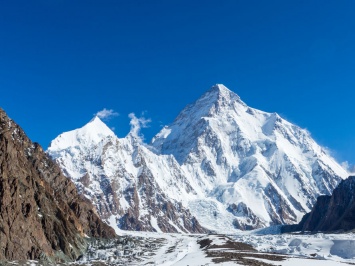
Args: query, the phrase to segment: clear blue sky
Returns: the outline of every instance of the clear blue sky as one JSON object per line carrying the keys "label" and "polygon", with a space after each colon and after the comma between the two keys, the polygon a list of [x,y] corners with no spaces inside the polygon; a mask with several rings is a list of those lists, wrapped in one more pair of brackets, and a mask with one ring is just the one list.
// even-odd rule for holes
{"label": "clear blue sky", "polygon": [[276,112],[290,121],[308,129],[319,143],[331,149],[339,161],[355,162],[355,126],[353,105],[355,97],[355,1],[295,1],[207,1],[108,1],[78,1],[60,0],[20,1],[0,1],[0,105],[15,121],[21,125],[32,139],[47,147],[50,141],[62,132],[82,126],[92,118],[93,114],[104,108],[113,109],[121,115],[107,122],[121,138],[129,132],[129,113],[134,112],[138,115],[145,110],[145,116],[152,119],[151,127],[143,130],[147,140],[160,130],[161,125],[169,124],[185,105],[195,100],[215,83],[222,83],[238,94],[248,105],[265,111]]}

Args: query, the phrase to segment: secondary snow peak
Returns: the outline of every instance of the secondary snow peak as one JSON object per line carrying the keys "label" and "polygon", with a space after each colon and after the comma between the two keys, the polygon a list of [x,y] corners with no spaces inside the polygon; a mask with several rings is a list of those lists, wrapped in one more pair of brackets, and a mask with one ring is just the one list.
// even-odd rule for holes
{"label": "secondary snow peak", "polygon": [[93,144],[97,144],[105,138],[111,136],[111,137],[115,136],[114,132],[97,116],[96,116],[87,123],[87,124],[80,128],[67,132],[61,134],[55,139],[51,143],[47,151],[53,151],[57,152],[72,147],[76,147],[89,144],[89,143]]}
{"label": "secondary snow peak", "polygon": [[84,127],[89,127],[91,129],[95,129],[98,133],[98,131],[103,134],[112,135],[113,133],[111,129],[97,116],[96,116],[90,120]]}
{"label": "secondary snow peak", "polygon": [[91,123],[103,123],[103,122],[96,114],[88,123],[88,124]]}
{"label": "secondary snow peak", "polygon": [[[67,176],[73,180],[80,191],[93,202],[101,217],[116,229],[137,230],[174,232],[185,232],[200,233],[206,231],[191,214],[187,208],[181,204],[180,199],[188,197],[192,189],[179,166],[172,156],[160,156],[151,151],[143,142],[139,135],[139,128],[145,126],[148,120],[143,118],[138,118],[130,114],[132,130],[125,138],[118,138],[98,117],[94,117],[90,122],[83,127],[60,135],[53,141],[47,152],[57,161]],[[180,190],[176,191],[177,186]]]}

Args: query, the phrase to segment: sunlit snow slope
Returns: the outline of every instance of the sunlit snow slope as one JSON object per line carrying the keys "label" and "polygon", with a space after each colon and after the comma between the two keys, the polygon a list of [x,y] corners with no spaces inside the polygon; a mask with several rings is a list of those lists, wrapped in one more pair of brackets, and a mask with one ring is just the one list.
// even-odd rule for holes
{"label": "sunlit snow slope", "polygon": [[248,107],[236,94],[222,85],[215,85],[193,104],[187,106],[179,115],[171,125],[166,127],[153,139],[152,144],[160,154],[173,155],[181,166],[184,172],[189,173],[188,179],[190,183],[203,197],[195,201],[190,201],[189,205],[193,213],[203,225],[212,228],[214,223],[210,216],[201,214],[201,210],[213,206],[216,220],[227,218],[225,209],[236,218],[231,221],[236,228],[249,229],[278,224],[287,224],[294,223],[300,219],[305,212],[309,212],[317,197],[322,194],[329,195],[341,179],[347,177],[347,173],[313,140],[308,132],[288,122],[275,113],[268,113]]}
{"label": "sunlit snow slope", "polygon": [[187,106],[170,126],[166,126],[152,141],[151,145],[144,144],[131,133],[126,138],[118,138],[99,118],[95,118],[82,128],[61,134],[51,143],[48,152],[60,165],[66,174],[74,180],[83,194],[94,202],[101,216],[112,224],[124,229],[175,232],[203,232],[199,222],[206,228],[220,232],[232,231],[236,229],[252,229],[277,224],[290,224],[299,221],[303,214],[310,211],[318,195],[330,194],[341,179],[346,177],[347,173],[311,138],[308,132],[286,121],[275,113],[267,113],[249,107],[234,93],[222,85],[215,85],[193,104]]}

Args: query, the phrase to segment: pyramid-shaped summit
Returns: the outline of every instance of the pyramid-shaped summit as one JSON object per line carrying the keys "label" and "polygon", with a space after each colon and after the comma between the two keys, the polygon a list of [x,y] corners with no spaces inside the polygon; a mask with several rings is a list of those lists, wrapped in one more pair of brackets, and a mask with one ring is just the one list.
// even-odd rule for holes
{"label": "pyramid-shaped summit", "polygon": [[68,148],[73,148],[84,145],[96,145],[100,142],[107,137],[114,137],[115,133],[97,116],[96,116],[87,123],[87,124],[80,128],[67,132],[60,134],[56,139],[52,141],[48,149],[49,152],[59,152]]}
{"label": "pyramid-shaped summit", "polygon": [[200,218],[201,223],[209,228],[213,227],[213,221],[207,216],[200,215],[200,209],[207,205],[214,210],[211,215],[216,213],[221,217],[229,219],[235,228],[250,229],[269,225],[294,223],[300,219],[304,213],[309,211],[318,196],[324,194],[329,195],[341,179],[347,176],[346,171],[319,146],[310,136],[308,132],[288,122],[275,113],[268,113],[249,107],[241,100],[239,96],[222,85],[215,85],[193,104],[189,105],[182,111],[171,125],[167,126],[153,138],[152,145],[162,154],[174,156],[184,171],[190,175],[189,179],[191,184],[199,194],[206,198],[205,202],[200,200],[190,201],[190,206],[194,215]]}
{"label": "pyramid-shaped summit", "polygon": [[[238,95],[234,92],[230,90],[225,86],[222,84],[217,84],[213,86],[205,93],[208,94],[212,95],[215,94],[218,98],[235,99],[240,99]],[[200,97],[203,98],[204,96]]]}
{"label": "pyramid-shaped summit", "polygon": [[94,147],[85,141],[74,150],[72,145],[60,152],[56,149],[49,149],[49,153],[53,156],[86,196],[93,199],[102,217],[115,221],[117,226],[129,230],[182,231],[197,232],[203,230],[200,226],[219,232],[232,232],[238,229],[252,229],[271,225],[296,223],[303,215],[310,210],[319,195],[329,195],[342,178],[347,176],[346,171],[313,140],[308,132],[285,120],[275,113],[267,113],[248,106],[234,92],[219,84],[211,88],[192,104],[187,105],[170,125],[164,127],[153,139],[150,145],[138,143],[133,145],[129,138],[107,138]]}
{"label": "pyramid-shaped summit", "polygon": [[224,108],[230,109],[235,105],[239,104],[244,106],[245,105],[237,94],[233,92],[223,85],[221,84],[216,84],[207,91],[195,102],[191,104],[184,108],[180,114],[183,117],[187,115],[195,115],[191,119],[197,118],[198,119],[205,116],[210,116],[219,111],[224,111]]}

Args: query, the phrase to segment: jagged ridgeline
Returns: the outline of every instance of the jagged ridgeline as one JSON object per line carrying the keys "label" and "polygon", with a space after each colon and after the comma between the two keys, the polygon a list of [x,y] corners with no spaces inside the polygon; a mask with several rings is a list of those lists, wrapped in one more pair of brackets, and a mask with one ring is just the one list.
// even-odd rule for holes
{"label": "jagged ridgeline", "polygon": [[76,259],[85,249],[87,245],[87,239],[91,237],[98,238],[115,238],[115,233],[113,229],[101,221],[95,212],[91,202],[79,195],[73,182],[62,174],[60,169],[44,152],[39,144],[31,142],[22,129],[0,108],[0,260],[15,260],[42,259],[52,261],[66,261]]}
{"label": "jagged ridgeline", "polygon": [[81,128],[60,134],[51,144],[47,151],[58,163],[66,175],[72,179],[82,194],[91,199],[102,218],[111,224],[125,230],[135,230],[173,232],[203,232],[207,230],[224,233],[260,228],[275,225],[297,223],[305,213],[310,212],[319,195],[330,195],[339,182],[347,176],[346,171],[319,145],[313,140],[309,132],[283,119],[276,113],[269,113],[248,106],[238,95],[220,84],[214,86],[193,103],[185,107],[171,124],[165,127],[155,136],[150,144],[143,143],[130,133],[125,138],[119,138],[97,117]]}

